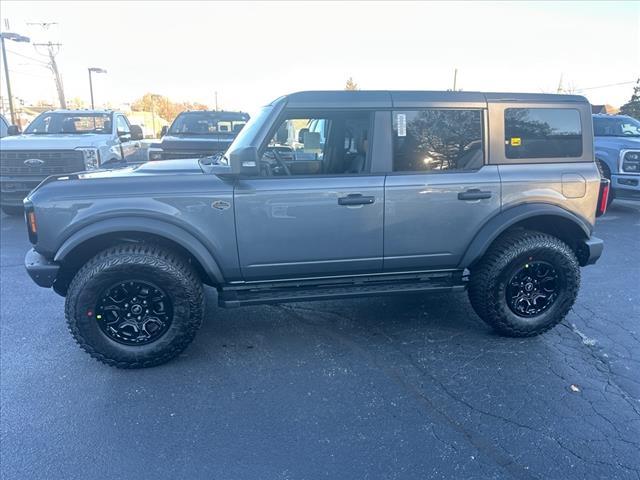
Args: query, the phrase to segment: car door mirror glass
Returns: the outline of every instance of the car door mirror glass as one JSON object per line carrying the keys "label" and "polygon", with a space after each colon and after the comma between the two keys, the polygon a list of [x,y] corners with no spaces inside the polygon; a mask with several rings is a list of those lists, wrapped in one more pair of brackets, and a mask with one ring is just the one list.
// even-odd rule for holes
{"label": "car door mirror glass", "polygon": [[130,130],[131,128],[131,140],[142,140],[144,137],[142,129],[139,125],[131,125]]}
{"label": "car door mirror glass", "polygon": [[20,133],[19,127],[16,125],[10,125],[7,130],[7,136],[12,136],[19,135]]}

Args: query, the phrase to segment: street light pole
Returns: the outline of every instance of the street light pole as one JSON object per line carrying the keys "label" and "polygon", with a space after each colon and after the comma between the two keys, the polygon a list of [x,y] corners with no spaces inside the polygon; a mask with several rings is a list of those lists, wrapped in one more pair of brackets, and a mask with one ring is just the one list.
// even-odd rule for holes
{"label": "street light pole", "polygon": [[88,68],[89,80],[90,89],[91,103],[91,107],[92,111],[95,107],[94,106],[94,98],[92,80],[92,73],[107,73],[107,71],[101,68],[94,67],[90,67]]}
{"label": "street light pole", "polygon": [[89,77],[90,93],[91,101],[91,105],[92,111],[94,108],[94,99],[92,81],[92,71],[90,67],[88,70]]}
{"label": "street light pole", "polygon": [[16,124],[17,122],[13,105],[13,100],[11,91],[9,71],[8,67],[6,51],[5,44],[5,39],[12,40],[18,42],[30,42],[29,38],[24,36],[13,33],[6,32],[2,32],[0,35],[0,40],[2,53],[5,72],[9,105],[11,120],[12,124]]}

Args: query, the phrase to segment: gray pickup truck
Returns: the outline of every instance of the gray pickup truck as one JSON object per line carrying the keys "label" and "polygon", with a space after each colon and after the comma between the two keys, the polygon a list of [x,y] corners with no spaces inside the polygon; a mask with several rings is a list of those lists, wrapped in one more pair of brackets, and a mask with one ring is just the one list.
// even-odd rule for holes
{"label": "gray pickup truck", "polygon": [[276,99],[253,117],[223,156],[151,162],[136,167],[49,177],[25,199],[28,234],[33,247],[24,260],[32,280],[66,297],[65,313],[70,331],[82,348],[101,362],[124,369],[158,365],[178,355],[192,340],[204,317],[203,284],[216,287],[221,307],[390,294],[468,290],[471,304],[482,319],[503,335],[521,337],[540,334],[562,321],[579,291],[580,267],[596,262],[604,243],[592,235],[596,217],[606,210],[608,187],[594,161],[592,120],[589,102],[581,96],[455,92],[300,92]]}

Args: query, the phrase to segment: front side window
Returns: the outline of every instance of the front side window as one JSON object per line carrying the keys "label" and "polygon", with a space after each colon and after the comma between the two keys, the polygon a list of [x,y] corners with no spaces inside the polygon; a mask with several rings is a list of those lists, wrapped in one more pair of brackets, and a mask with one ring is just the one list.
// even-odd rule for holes
{"label": "front side window", "polygon": [[291,116],[281,123],[266,147],[260,163],[261,176],[314,175],[335,175],[364,173],[367,167],[368,149],[368,135],[370,124],[370,113],[353,112],[355,113],[335,113],[327,115]]}
{"label": "front side window", "polygon": [[393,172],[443,172],[475,170],[481,168],[484,162],[484,154],[482,138],[482,110],[433,109],[393,112]]}
{"label": "front side window", "polygon": [[63,112],[48,112],[40,115],[25,129],[25,134],[84,134],[91,133],[104,134],[111,133],[112,127],[111,114],[107,113],[102,114],[100,113],[93,114],[89,113]]}
{"label": "front side window", "polygon": [[594,134],[595,136],[618,137],[640,137],[640,122],[630,117],[622,116],[612,116],[608,117],[593,117]]}
{"label": "front side window", "polygon": [[579,111],[574,109],[546,108],[507,108],[505,112],[505,152],[507,158],[514,159],[547,158],[578,157],[582,156],[582,135]]}
{"label": "front side window", "polygon": [[118,116],[117,119],[117,133],[120,134],[128,134],[130,133],[130,129],[129,125],[126,120],[123,116]]}

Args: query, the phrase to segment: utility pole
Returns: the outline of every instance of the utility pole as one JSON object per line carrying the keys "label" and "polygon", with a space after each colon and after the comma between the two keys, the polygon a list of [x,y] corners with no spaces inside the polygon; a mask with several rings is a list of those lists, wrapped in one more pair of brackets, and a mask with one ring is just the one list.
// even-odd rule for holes
{"label": "utility pole", "polygon": [[561,73],[558,86],[557,88],[557,92],[558,94],[562,93],[564,89],[563,88],[563,74]]}
{"label": "utility pole", "polygon": [[[35,43],[33,44],[37,51],[37,47],[47,47],[47,54],[38,53],[42,55],[47,55],[49,58],[49,67],[53,73],[61,109],[67,109],[61,74],[60,74],[55,57],[59,51],[62,44],[49,41],[45,43]],[[57,25],[57,22],[33,22],[26,25],[38,25],[44,30],[48,30],[53,25]]]}
{"label": "utility pole", "polygon": [[453,90],[455,93],[457,86],[457,74],[458,70],[456,67],[454,70],[453,86]]}
{"label": "utility pole", "polygon": [[216,91],[214,92],[215,100],[215,111],[218,111],[218,92]]}
{"label": "utility pole", "polygon": [[62,81],[55,57],[57,54],[61,45],[63,45],[59,43],[55,43],[50,42],[46,43],[33,43],[34,47],[47,47],[47,54],[49,58],[49,66],[54,76],[54,82],[55,80],[60,106],[60,108],[66,109],[66,103]]}

